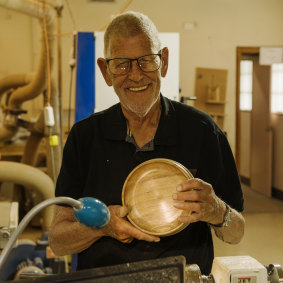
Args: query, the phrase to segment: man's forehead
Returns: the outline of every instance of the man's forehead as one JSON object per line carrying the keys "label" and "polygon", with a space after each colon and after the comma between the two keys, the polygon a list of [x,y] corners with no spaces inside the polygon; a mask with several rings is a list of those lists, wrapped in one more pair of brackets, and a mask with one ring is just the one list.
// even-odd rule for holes
{"label": "man's forehead", "polygon": [[114,36],[110,39],[107,54],[108,56],[112,56],[121,53],[126,53],[130,51],[133,51],[133,47],[134,48],[142,50],[143,49],[148,52],[149,51],[153,51],[153,45],[151,40],[146,36],[142,34],[138,35],[132,36]]}

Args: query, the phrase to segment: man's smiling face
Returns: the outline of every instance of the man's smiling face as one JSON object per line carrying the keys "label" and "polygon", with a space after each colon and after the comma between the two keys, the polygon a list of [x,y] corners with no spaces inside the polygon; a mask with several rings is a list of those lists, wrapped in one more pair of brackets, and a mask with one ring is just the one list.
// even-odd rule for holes
{"label": "man's smiling face", "polygon": [[[127,111],[134,113],[140,117],[144,117],[149,111],[159,98],[161,83],[161,76],[165,76],[166,74],[168,60],[168,53],[162,54],[162,61],[161,66],[158,70],[151,72],[144,72],[137,66],[137,61],[133,61],[131,70],[125,75],[112,75],[107,67],[106,73],[107,79],[106,81],[108,85],[113,85],[114,89],[120,100],[122,107]],[[144,35],[136,35],[138,36],[128,37],[114,36],[110,41],[107,58],[125,58],[134,59],[146,55],[155,54],[159,52],[159,50],[155,50],[150,40]]]}

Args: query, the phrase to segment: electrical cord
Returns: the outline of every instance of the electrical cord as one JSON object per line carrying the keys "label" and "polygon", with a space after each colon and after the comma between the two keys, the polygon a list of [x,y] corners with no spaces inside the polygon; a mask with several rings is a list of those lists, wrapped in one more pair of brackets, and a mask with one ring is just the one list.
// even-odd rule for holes
{"label": "electrical cord", "polygon": [[69,2],[69,0],[65,0],[68,12],[69,12],[73,26],[73,30],[77,30],[76,26],[76,22],[71,9]]}
{"label": "electrical cord", "polygon": [[69,90],[69,99],[68,116],[68,125],[67,132],[64,134],[68,134],[70,132],[71,126],[71,103],[72,93],[73,77],[73,73],[74,67],[72,64],[71,69],[70,79]]}
{"label": "electrical cord", "polygon": [[[40,3],[42,3],[42,28],[43,32],[47,58],[46,62],[47,72],[47,99],[45,107],[50,105],[51,91],[51,71],[50,56],[49,51],[48,36],[46,25],[46,16],[45,11],[46,13],[45,4],[46,6],[45,0],[44,0]],[[40,1],[38,0],[38,14],[39,12],[39,5]]]}
{"label": "electrical cord", "polygon": [[31,209],[24,217],[17,228],[12,235],[10,239],[3,249],[1,254],[0,257],[0,269],[8,256],[16,241],[19,235],[23,232],[25,228],[35,215],[44,208],[50,205],[55,204],[66,204],[71,206],[78,210],[80,210],[83,206],[82,202],[68,197],[55,197],[57,198],[48,199],[40,203]]}

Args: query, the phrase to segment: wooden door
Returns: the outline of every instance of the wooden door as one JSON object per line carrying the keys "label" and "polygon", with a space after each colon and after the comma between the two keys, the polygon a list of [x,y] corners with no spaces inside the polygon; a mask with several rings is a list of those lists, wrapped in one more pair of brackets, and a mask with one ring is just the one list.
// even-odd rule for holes
{"label": "wooden door", "polygon": [[271,196],[272,176],[272,136],[271,125],[270,102],[270,93],[271,81],[270,66],[265,66],[259,65],[258,61],[254,61],[253,68],[253,88],[252,101],[251,124],[251,159],[250,170],[251,174],[250,179],[250,185],[252,189],[264,195]]}

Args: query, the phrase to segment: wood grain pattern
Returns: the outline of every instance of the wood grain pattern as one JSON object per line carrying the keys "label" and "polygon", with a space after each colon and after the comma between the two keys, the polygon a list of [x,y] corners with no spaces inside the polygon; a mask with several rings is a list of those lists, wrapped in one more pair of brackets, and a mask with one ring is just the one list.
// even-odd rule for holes
{"label": "wood grain pattern", "polygon": [[132,224],[139,229],[149,234],[161,236],[168,236],[177,233],[185,228],[188,224],[181,223],[177,220],[179,216],[188,215],[191,213],[177,209],[173,205],[172,195],[176,192],[177,185],[189,179],[193,178],[192,174],[185,167],[179,163],[169,159],[158,158],[147,161],[136,167],[128,176],[124,184],[122,194],[122,201],[123,205],[128,207],[129,212],[127,217]]}

